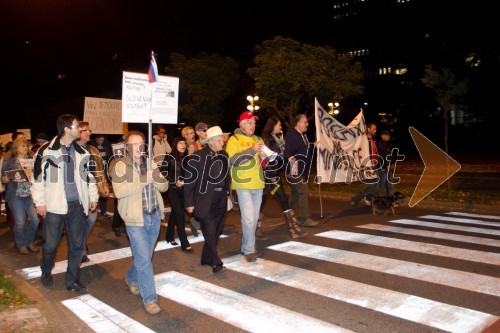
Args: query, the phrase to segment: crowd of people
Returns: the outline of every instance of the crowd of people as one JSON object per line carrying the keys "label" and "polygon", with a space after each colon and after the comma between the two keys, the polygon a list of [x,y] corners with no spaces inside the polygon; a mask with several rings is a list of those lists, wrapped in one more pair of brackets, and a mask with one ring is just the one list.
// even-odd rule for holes
{"label": "crowd of people", "polygon": [[[113,216],[113,230],[117,237],[121,236],[120,225],[124,223],[133,254],[133,261],[125,277],[125,283],[133,295],[140,295],[146,312],[153,315],[161,311],[155,289],[152,256],[160,231],[160,223],[165,220],[164,199],[171,206],[166,233],[166,241],[177,246],[175,235],[177,231],[181,250],[187,254],[194,254],[185,229],[188,220],[194,238],[201,231],[205,240],[199,262],[212,268],[213,275],[227,271],[218,253],[217,244],[222,233],[229,203],[239,205],[242,232],[240,252],[246,262],[255,262],[260,255],[255,239],[262,239],[262,206],[270,196],[276,197],[283,215],[284,225],[291,240],[308,235],[304,229],[317,226],[319,222],[313,219],[309,209],[308,174],[311,169],[315,144],[307,139],[308,120],[305,114],[298,114],[283,138],[281,119],[274,116],[267,119],[259,137],[256,132],[258,117],[252,112],[244,111],[236,122],[238,126],[233,133],[226,133],[218,126],[211,127],[204,123],[184,127],[178,136],[169,142],[164,125],[157,125],[149,159],[147,143],[144,133],[132,130],[123,136],[124,154],[114,155],[110,144],[102,134],[98,134],[91,140],[92,131],[89,124],[70,114],[61,115],[57,121],[57,136],[51,139],[41,132],[36,138],[36,144],[31,147],[23,133],[17,132],[12,135],[12,141],[0,164],[5,203],[11,217],[16,245],[20,254],[40,251],[34,242],[39,223],[43,222],[43,235],[41,269],[43,286],[53,286],[52,270],[58,245],[65,229],[68,245],[68,264],[65,279],[66,289],[83,293],[87,289],[79,280],[81,263],[89,261],[87,241],[100,210],[101,219]],[[386,187],[389,193],[394,192],[390,164],[382,167],[385,172],[380,183],[368,185],[350,201],[353,207],[364,197],[379,192]],[[377,151],[390,152],[390,133],[382,132],[382,142],[376,147],[374,140],[376,125],[368,124],[369,150],[375,156]],[[114,214],[109,214],[106,204],[112,192],[114,199]],[[291,186],[290,200],[285,190],[285,179]],[[14,171],[23,171],[26,177],[11,176]]]}

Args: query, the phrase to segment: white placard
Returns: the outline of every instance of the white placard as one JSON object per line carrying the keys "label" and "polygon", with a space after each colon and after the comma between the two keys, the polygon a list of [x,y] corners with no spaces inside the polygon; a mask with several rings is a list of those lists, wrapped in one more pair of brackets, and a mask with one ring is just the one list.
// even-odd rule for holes
{"label": "white placard", "polygon": [[89,128],[96,134],[123,134],[122,111],[122,100],[89,97],[85,97],[84,108],[84,121],[89,122]]}
{"label": "white placard", "polygon": [[178,104],[179,78],[175,77],[162,76],[158,76],[156,83],[149,83],[148,74],[125,72],[124,70],[122,85],[122,121],[129,123],[149,123],[150,117],[150,111],[152,123],[171,124],[177,124],[178,114]]}

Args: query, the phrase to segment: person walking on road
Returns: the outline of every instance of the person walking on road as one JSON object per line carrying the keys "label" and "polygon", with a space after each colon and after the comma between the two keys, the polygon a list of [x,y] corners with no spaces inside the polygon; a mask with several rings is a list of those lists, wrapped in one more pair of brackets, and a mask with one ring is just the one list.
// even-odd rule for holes
{"label": "person walking on road", "polygon": [[151,167],[148,171],[148,160],[144,154],[145,148],[145,137],[140,131],[130,131],[125,138],[126,155],[111,164],[111,176],[114,193],[118,201],[118,210],[126,225],[126,231],[129,237],[133,256],[133,262],[125,277],[125,281],[133,295],[141,295],[145,311],[152,316],[162,311],[158,304],[158,297],[156,293],[152,261],[152,257],[160,229],[160,223],[164,216],[164,205],[161,193],[168,189],[168,182],[160,172],[156,163],[149,161]]}
{"label": "person walking on road", "polygon": [[80,137],[80,130],[77,116],[65,114],[57,118],[57,125],[58,135],[47,145],[41,147],[35,156],[31,192],[38,215],[44,218],[43,229],[43,239],[41,267],[42,275],[41,279],[44,286],[49,287],[53,285],[53,278],[51,273],[54,263],[56,253],[62,234],[63,226],[65,227],[68,244],[68,264],[65,279],[66,289],[80,293],[86,291],[86,287],[80,282],[80,264],[85,253],[84,246],[84,216],[96,210],[99,194],[90,167],[91,156],[87,151],[74,141]]}

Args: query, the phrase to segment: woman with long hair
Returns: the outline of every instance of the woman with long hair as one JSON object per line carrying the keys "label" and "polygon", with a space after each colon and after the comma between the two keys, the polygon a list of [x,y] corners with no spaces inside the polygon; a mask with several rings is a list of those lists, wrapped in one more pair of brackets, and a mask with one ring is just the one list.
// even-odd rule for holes
{"label": "woman with long hair", "polygon": [[184,184],[185,170],[187,151],[187,143],[185,138],[178,137],[174,139],[171,155],[166,155],[165,161],[167,173],[165,176],[169,182],[169,188],[167,194],[171,207],[171,212],[168,223],[166,235],[166,241],[173,245],[177,245],[174,238],[174,232],[176,226],[181,246],[183,252],[192,253],[193,249],[188,241],[185,229],[184,193],[183,188]]}
{"label": "woman with long hair", "polygon": [[[278,117],[272,116],[267,121],[262,132],[262,137],[266,146],[271,150],[278,153],[278,158],[271,162],[268,167],[264,172],[266,183],[266,188],[264,189],[261,208],[265,202],[270,193],[275,195],[279,202],[283,211],[283,215],[289,234],[290,238],[298,238],[307,235],[299,227],[293,211],[289,206],[289,202],[285,192],[281,178],[279,176],[279,170],[281,170],[284,165],[284,161],[283,157],[285,146],[285,141],[278,136],[282,131],[281,121]],[[259,219],[258,231],[260,229],[260,224],[263,222]]]}
{"label": "woman with long hair", "polygon": [[[30,194],[31,186],[30,180],[33,168],[32,157],[32,153],[29,149],[28,142],[24,139],[20,138],[13,141],[10,152],[10,156],[4,160],[2,168],[2,182],[6,184],[5,199],[9,206],[13,214],[14,220],[13,230],[17,247],[20,254],[28,254],[29,251],[38,252],[39,248],[34,245],[35,238],[39,223],[39,219]],[[14,177],[9,177],[9,171],[13,171]],[[26,223],[26,214],[28,217],[28,226]]]}

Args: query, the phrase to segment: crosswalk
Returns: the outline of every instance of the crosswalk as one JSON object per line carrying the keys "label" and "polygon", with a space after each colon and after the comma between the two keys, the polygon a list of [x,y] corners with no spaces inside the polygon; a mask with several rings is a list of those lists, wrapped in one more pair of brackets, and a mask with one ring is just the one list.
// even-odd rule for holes
{"label": "crosswalk", "polygon": [[[426,215],[413,219],[393,219],[382,224],[370,223],[320,232],[305,239],[274,244],[265,249],[265,256],[254,263],[247,263],[240,254],[222,258],[228,270],[223,279],[195,276],[192,272],[166,271],[155,275],[157,293],[162,298],[230,326],[236,331],[263,332],[373,332],[382,330],[362,325],[364,318],[354,320],[299,311],[294,302],[274,301],[272,297],[264,297],[247,286],[265,286],[266,293],[279,295],[288,291],[312,300],[311,309],[320,309],[323,303],[347,308],[353,312],[352,316],[369,313],[373,321],[379,320],[385,323],[406,322],[416,328],[412,331],[483,332],[493,332],[500,327],[500,216],[455,212],[436,215]],[[129,317],[95,295],[88,294],[64,300],[63,304],[96,332],[147,332],[170,331],[167,327],[161,328]],[[114,260],[130,256],[130,249],[121,249],[113,253],[100,256]],[[33,267],[17,272],[28,280],[40,275]],[[483,308],[474,302],[474,297],[497,305]],[[170,246],[161,241],[155,251],[170,250]],[[343,269],[360,273],[356,278],[347,277]],[[91,262],[98,264],[106,261],[95,254]],[[455,296],[450,298],[443,296],[443,290],[453,292]],[[62,265],[55,274],[63,272],[66,265]],[[391,284],[391,279],[400,282]]]}

